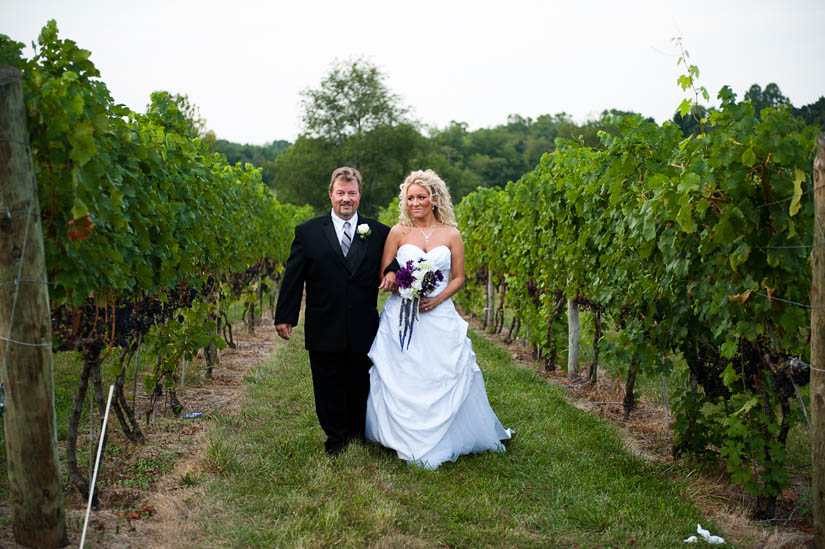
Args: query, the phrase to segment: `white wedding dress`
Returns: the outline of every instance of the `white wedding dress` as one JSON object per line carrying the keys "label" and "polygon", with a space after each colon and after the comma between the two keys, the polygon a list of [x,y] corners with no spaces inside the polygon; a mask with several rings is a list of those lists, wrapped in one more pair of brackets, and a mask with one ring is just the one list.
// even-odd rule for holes
{"label": "white wedding dress", "polygon": [[[392,295],[387,300],[380,317],[379,330],[369,352],[373,365],[370,371],[370,389],[367,407],[366,424],[366,437],[396,451],[400,459],[433,470],[446,461],[455,461],[459,455],[490,450],[505,451],[501,440],[510,439],[512,431],[503,427],[489,404],[483,377],[467,334],[468,324],[459,316],[451,299],[446,300],[432,311],[420,314],[415,323],[409,347],[402,350],[399,338],[399,317],[402,299],[397,295]],[[438,246],[427,252],[410,243],[399,247],[396,257],[400,265],[423,258],[434,263],[444,273],[444,280],[431,295],[436,295],[446,287],[451,263],[451,250],[446,246]]]}

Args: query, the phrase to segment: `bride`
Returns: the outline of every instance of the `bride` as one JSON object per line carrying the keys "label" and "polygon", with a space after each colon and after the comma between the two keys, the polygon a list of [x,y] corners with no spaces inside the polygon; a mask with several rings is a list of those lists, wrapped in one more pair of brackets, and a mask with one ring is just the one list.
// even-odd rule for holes
{"label": "bride", "polygon": [[441,271],[443,279],[429,295],[420,299],[418,319],[413,317],[412,335],[402,343],[401,331],[402,297],[396,294],[388,297],[380,317],[379,330],[368,354],[372,362],[366,420],[366,437],[396,451],[400,459],[433,470],[446,461],[455,461],[459,455],[490,450],[505,451],[501,440],[510,439],[513,431],[503,428],[488,402],[483,378],[467,335],[467,324],[458,314],[451,299],[464,283],[464,251],[461,236],[457,230],[449,192],[444,182],[431,170],[412,172],[401,186],[399,223],[393,226],[386,241],[382,261],[382,272],[395,258],[402,267],[409,261],[425,260]]}

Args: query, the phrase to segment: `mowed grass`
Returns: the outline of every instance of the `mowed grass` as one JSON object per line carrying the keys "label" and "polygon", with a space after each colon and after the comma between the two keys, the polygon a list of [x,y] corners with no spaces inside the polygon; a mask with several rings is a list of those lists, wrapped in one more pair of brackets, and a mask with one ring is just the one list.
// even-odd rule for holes
{"label": "mowed grass", "polygon": [[613,426],[566,403],[560,388],[549,385],[530,370],[512,364],[506,351],[473,334],[471,338],[487,383],[489,400],[504,425],[516,429],[516,438],[506,443],[507,452],[464,456],[433,471],[408,466],[391,451],[374,444],[352,446],[335,460],[323,453],[323,435],[315,415],[308,360],[299,328],[292,340],[280,348],[273,361],[256,368],[246,377],[240,412],[218,417],[207,436],[203,469],[195,479],[188,475],[182,480],[199,488],[187,503],[190,509],[199,509],[204,544],[217,547],[609,547],[621,546],[682,547],[684,538],[695,532],[697,521],[717,532],[713,524],[704,522],[699,511],[687,501],[686,484],[671,467],[646,463],[626,452]]}

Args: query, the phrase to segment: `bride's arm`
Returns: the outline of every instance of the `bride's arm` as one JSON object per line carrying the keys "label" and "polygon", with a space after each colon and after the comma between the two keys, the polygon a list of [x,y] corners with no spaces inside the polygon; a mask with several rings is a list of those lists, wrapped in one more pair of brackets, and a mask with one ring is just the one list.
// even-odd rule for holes
{"label": "bride's arm", "polygon": [[449,240],[449,245],[451,252],[451,264],[450,281],[443,291],[436,296],[429,298],[425,298],[421,300],[420,310],[424,311],[433,309],[456,293],[463,286],[465,278],[464,261],[464,251],[463,244],[460,233],[457,229],[452,229]]}
{"label": "bride's arm", "polygon": [[[391,228],[384,245],[379,274],[379,279],[381,282],[379,289],[387,291],[394,291],[394,272],[390,273],[384,274],[387,268],[394,260],[398,250],[401,235],[397,224]],[[387,277],[391,277],[393,283],[388,285]]]}

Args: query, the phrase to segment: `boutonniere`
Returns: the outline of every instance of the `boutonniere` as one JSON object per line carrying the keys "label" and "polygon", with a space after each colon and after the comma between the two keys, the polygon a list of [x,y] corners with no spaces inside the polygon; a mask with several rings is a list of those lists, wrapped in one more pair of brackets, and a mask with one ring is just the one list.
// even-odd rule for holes
{"label": "boutonniere", "polygon": [[360,238],[365,240],[367,238],[371,235],[371,229],[367,223],[362,223],[357,226],[356,231],[359,237]]}

